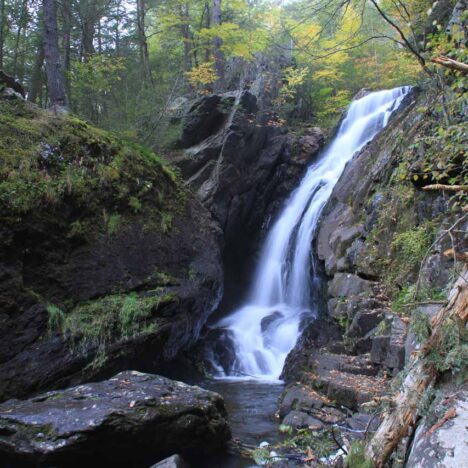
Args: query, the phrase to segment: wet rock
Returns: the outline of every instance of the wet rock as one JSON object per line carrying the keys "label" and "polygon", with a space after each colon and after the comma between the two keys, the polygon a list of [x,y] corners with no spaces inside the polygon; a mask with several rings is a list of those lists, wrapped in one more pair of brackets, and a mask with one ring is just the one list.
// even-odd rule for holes
{"label": "wet rock", "polygon": [[151,468],[188,468],[188,466],[185,462],[180,455],[174,455],[162,461],[151,466]]}
{"label": "wet rock", "polygon": [[[465,466],[468,459],[468,449],[466,428],[468,427],[468,391],[465,384],[464,389],[457,391],[453,389],[448,392],[442,392],[431,406],[427,415],[423,418],[416,431],[407,463],[407,467],[416,468],[436,467],[455,468]],[[450,418],[439,427],[435,426],[449,410],[455,416]]]}
{"label": "wet rock", "polygon": [[349,273],[336,273],[329,285],[328,290],[329,294],[333,297],[343,297],[361,294],[364,293],[371,293],[372,291],[373,282],[363,279],[356,275]]}
{"label": "wet rock", "polygon": [[[420,348],[421,344],[418,338],[415,334],[410,328],[408,331],[407,336],[405,342],[405,364],[408,363],[413,352],[417,351]],[[418,313],[426,316],[430,321],[440,309],[441,305],[434,304],[430,304],[426,305],[419,306],[413,311],[413,315],[418,321]]]}
{"label": "wet rock", "polygon": [[[216,133],[221,127],[226,117],[221,108],[222,98],[220,95],[211,95],[199,99],[194,103],[185,117],[183,124],[182,134],[179,145],[184,148],[187,148],[202,141],[210,135]],[[231,102],[232,105],[232,97]]]}
{"label": "wet rock", "polygon": [[309,411],[313,408],[319,409],[331,403],[331,401],[318,393],[313,389],[302,384],[292,384],[287,387],[280,399],[279,410],[279,416],[284,417],[292,411]]}
{"label": "wet rock", "polygon": [[175,452],[191,454],[209,453],[221,449],[231,436],[222,399],[218,394],[154,375],[129,371],[123,372],[108,380],[43,394],[26,401],[10,400],[0,405],[0,453],[14,460],[38,463],[72,464],[102,461],[122,463],[126,461],[146,460],[166,456]]}
{"label": "wet rock", "polygon": [[258,111],[256,97],[248,91],[205,96],[194,104],[186,117],[181,142],[185,150],[174,157],[174,161],[180,169],[187,182],[198,194],[224,231],[225,237],[232,249],[241,248],[250,243],[268,216],[275,211],[305,170],[312,157],[318,153],[324,142],[323,132],[314,127],[300,144],[286,131],[275,115]]}
{"label": "wet rock", "polygon": [[319,429],[324,427],[324,424],[319,420],[311,416],[306,413],[298,411],[292,411],[286,415],[282,422],[283,425],[289,426],[293,427],[297,429],[306,428],[310,428]]}
{"label": "wet rock", "polygon": [[378,310],[364,310],[357,312],[352,321],[346,333],[346,337],[360,338],[364,337],[379,324],[382,320],[386,311],[381,309],[382,310],[376,309]]}
{"label": "wet rock", "polygon": [[342,333],[338,325],[331,320],[323,317],[319,317],[308,326],[299,338],[294,348],[288,355],[280,378],[289,383],[300,379],[302,371],[308,367],[312,350],[323,347],[333,342],[340,341]]}
{"label": "wet rock", "polygon": [[356,439],[361,440],[375,432],[378,428],[381,422],[379,416],[362,413],[356,413],[347,418],[344,425],[350,429],[350,431],[346,431],[346,429],[342,429],[346,434],[346,435],[352,439]]}
{"label": "wet rock", "polygon": [[337,355],[321,350],[316,350],[311,353],[307,366],[301,374],[301,380],[329,399],[348,408],[357,409],[360,404],[370,401],[376,396],[381,395],[385,392],[389,382],[384,378],[377,376],[377,369],[366,355],[359,356]]}
{"label": "wet rock", "polygon": [[382,365],[391,369],[395,372],[404,368],[405,360],[405,343],[407,330],[407,326],[397,315],[387,314],[385,320],[386,326],[380,335],[376,336],[372,339],[371,358],[372,362]]}

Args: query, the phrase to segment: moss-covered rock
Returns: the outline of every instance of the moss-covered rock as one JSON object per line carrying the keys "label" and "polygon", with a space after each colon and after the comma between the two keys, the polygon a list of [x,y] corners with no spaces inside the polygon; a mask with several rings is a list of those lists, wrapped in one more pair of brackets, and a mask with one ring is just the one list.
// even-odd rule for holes
{"label": "moss-covered rock", "polygon": [[208,212],[186,189],[178,173],[162,158],[145,148],[124,141],[71,116],[56,116],[24,101],[2,99],[0,106],[0,399],[104,375],[130,366],[152,370],[194,340],[217,302],[222,283],[219,233]]}

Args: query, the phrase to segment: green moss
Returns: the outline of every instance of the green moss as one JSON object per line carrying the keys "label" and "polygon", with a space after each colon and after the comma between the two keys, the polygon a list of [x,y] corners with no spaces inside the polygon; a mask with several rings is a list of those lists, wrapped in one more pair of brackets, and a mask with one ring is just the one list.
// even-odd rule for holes
{"label": "green moss", "polygon": [[[38,215],[42,210],[52,214],[55,210],[64,220],[68,211],[81,213],[79,219],[66,220],[69,237],[81,237],[103,225],[97,222],[103,211],[112,213],[105,221],[102,232],[114,233],[125,219],[141,213],[145,213],[145,219],[153,219],[152,228],[166,232],[171,228],[173,217],[184,209],[187,197],[180,175],[163,159],[147,148],[132,143],[124,142],[115,136],[95,128],[72,116],[56,116],[24,101],[0,100],[0,216],[12,219],[31,213]],[[85,217],[93,218],[94,222],[86,223]],[[69,210],[63,209],[63,205],[67,205]]]}
{"label": "green moss", "polygon": [[50,304],[46,307],[49,312],[49,326],[51,331],[58,332],[69,338],[71,347],[74,352],[84,352],[93,347],[97,348],[94,361],[91,365],[98,368],[107,358],[107,349],[110,344],[142,334],[154,333],[165,320],[154,317],[160,306],[176,299],[175,294],[164,294],[154,292],[150,295],[141,296],[136,293],[124,295],[112,295],[79,304],[66,314],[55,306]]}
{"label": "green moss", "polygon": [[346,468],[372,468],[375,466],[373,461],[367,457],[365,451],[365,447],[363,443],[359,441],[354,441],[351,445],[350,450],[346,458],[345,463]]}

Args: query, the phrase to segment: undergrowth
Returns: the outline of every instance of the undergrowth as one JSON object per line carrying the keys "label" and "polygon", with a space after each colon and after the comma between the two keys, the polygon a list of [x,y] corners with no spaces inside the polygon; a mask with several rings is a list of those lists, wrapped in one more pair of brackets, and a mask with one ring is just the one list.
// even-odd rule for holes
{"label": "undergrowth", "polygon": [[85,353],[92,348],[97,348],[94,364],[105,361],[108,346],[113,343],[133,337],[137,335],[155,332],[163,322],[161,318],[154,318],[159,306],[173,301],[176,297],[172,294],[155,293],[151,295],[140,296],[136,292],[124,295],[112,295],[79,304],[68,312],[64,312],[54,304],[48,304],[46,308],[49,315],[49,333],[59,332],[69,341],[72,351],[78,353]]}

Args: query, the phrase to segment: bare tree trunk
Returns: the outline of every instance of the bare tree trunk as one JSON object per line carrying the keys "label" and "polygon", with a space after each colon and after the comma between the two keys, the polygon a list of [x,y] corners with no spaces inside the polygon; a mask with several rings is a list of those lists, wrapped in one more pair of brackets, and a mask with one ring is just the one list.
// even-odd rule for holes
{"label": "bare tree trunk", "polygon": [[95,25],[95,21],[91,18],[84,18],[82,21],[82,57],[84,62],[87,62],[91,56],[95,53],[94,45]]}
{"label": "bare tree trunk", "polygon": [[181,16],[183,20],[180,26],[180,29],[183,41],[184,51],[184,67],[185,71],[191,71],[193,64],[192,62],[193,52],[192,48],[193,44],[193,37],[190,31],[189,22],[189,5],[186,1],[186,3],[181,5]]}
{"label": "bare tree trunk", "polygon": [[72,17],[72,7],[69,0],[62,0],[63,22],[63,49],[65,79],[65,83],[66,91],[69,101],[71,102],[71,84],[70,80],[71,66],[71,39]]}
{"label": "bare tree trunk", "polygon": [[58,43],[57,20],[57,4],[56,0],[43,0],[44,32],[44,47],[48,87],[48,91],[50,102],[50,107],[57,111],[63,111],[68,109],[68,102],[65,89],[65,79],[59,53]]}
{"label": "bare tree trunk", "polygon": [[22,81],[22,76],[18,77],[18,59],[21,40],[21,36],[23,32],[27,27],[28,17],[28,9],[27,0],[23,0],[21,7],[21,11],[20,16],[18,20],[18,27],[15,40],[14,52],[13,63],[13,75]]}
{"label": "bare tree trunk", "polygon": [[[42,74],[42,70],[44,62],[44,39],[43,26],[39,25],[40,29],[38,33],[36,49],[36,54],[34,66],[32,73],[29,87],[28,98],[30,102],[36,102],[40,94],[41,89],[43,84]],[[42,23],[42,17],[39,22]]]}
{"label": "bare tree trunk", "polygon": [[428,362],[425,358],[430,352],[436,349],[442,338],[443,325],[452,318],[464,328],[468,317],[468,268],[465,267],[458,280],[453,287],[449,295],[449,301],[432,320],[432,333],[417,355],[412,357],[409,365],[410,370],[394,399],[394,407],[392,411],[387,413],[377,431],[368,446],[367,453],[378,468],[383,467],[386,461],[403,437],[409,435],[419,415],[419,406],[421,398],[426,389],[433,385],[438,374],[434,363]]}
{"label": "bare tree trunk", "polygon": [[[222,92],[225,87],[225,59],[224,54],[221,48],[222,46],[222,40],[219,36],[215,36],[213,40],[213,53],[215,64],[215,68],[217,76],[217,80],[214,84],[214,92]],[[219,26],[221,23],[221,0],[212,0],[212,5],[211,20],[212,26]]]}
{"label": "bare tree trunk", "polygon": [[3,69],[4,63],[4,51],[5,33],[6,11],[5,4],[5,0],[0,0],[0,69]]}
{"label": "bare tree trunk", "polygon": [[147,40],[146,35],[146,0],[137,0],[137,22],[138,36],[140,52],[140,61],[142,66],[144,70],[145,75],[149,83],[154,84],[151,70],[149,62],[149,53]]}

